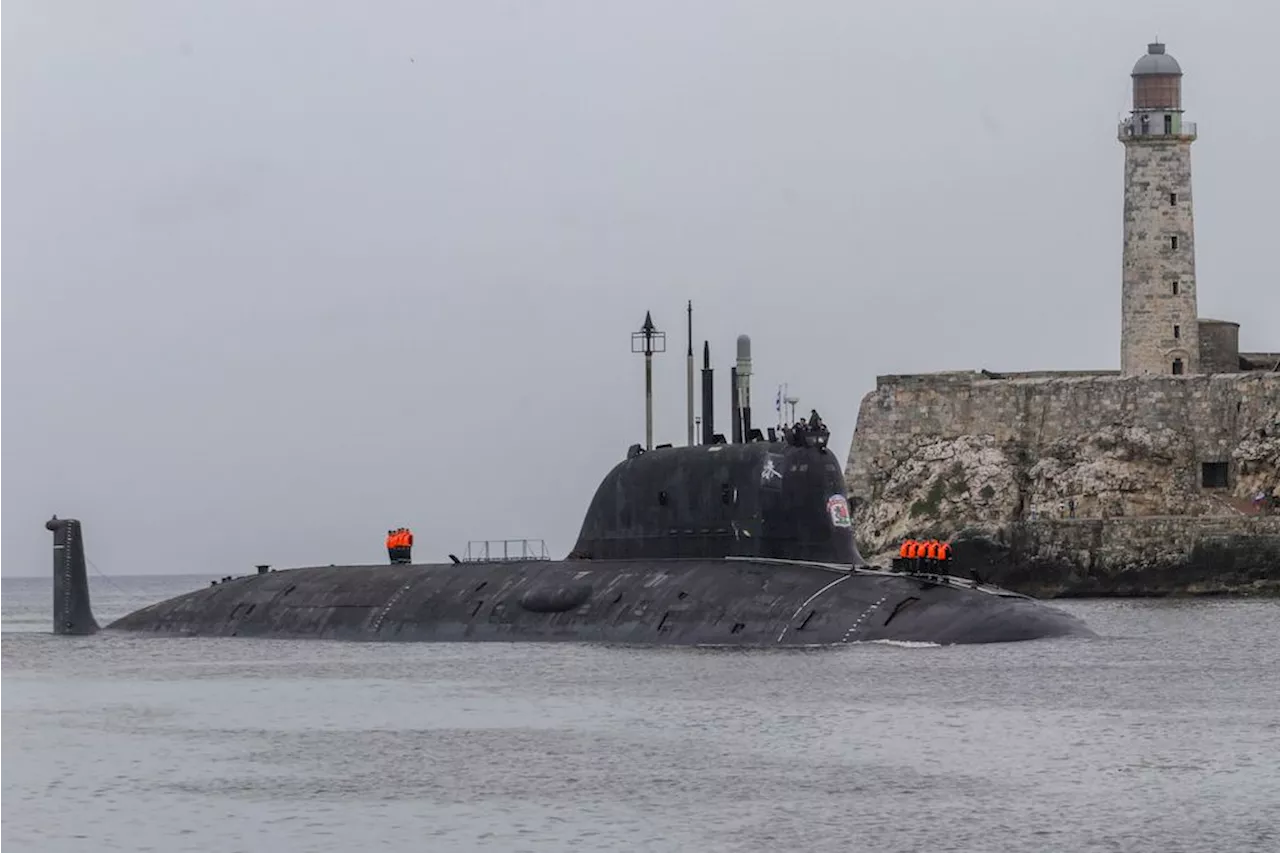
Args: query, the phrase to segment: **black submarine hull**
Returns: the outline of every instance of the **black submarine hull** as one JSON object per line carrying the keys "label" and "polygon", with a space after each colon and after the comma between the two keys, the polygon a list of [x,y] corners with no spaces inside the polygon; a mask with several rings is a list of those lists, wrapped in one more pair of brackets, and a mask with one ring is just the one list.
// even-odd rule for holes
{"label": "black submarine hull", "polygon": [[1074,616],[1024,596],[954,578],[912,576],[822,563],[732,557],[719,559],[589,560],[297,568],[231,579],[136,611],[107,626],[107,630],[169,635],[419,642],[513,641],[566,641],[656,645],[698,645],[750,647],[832,645],[882,640],[946,644],[1003,642],[1062,636],[1092,636],[1092,632]]}
{"label": "black submarine hull", "polygon": [[[805,439],[643,450],[636,446],[604,477],[589,506],[574,547],[565,560],[333,566],[290,569],[232,578],[129,614],[107,628],[152,634],[387,641],[579,641],[652,645],[823,646],[881,640],[945,644],[1003,642],[1093,633],[1073,616],[1022,595],[956,578],[893,573],[867,567],[854,541],[839,463],[824,445]],[[56,571],[68,582],[54,612],[56,632],[93,631],[78,520],[54,519]]]}

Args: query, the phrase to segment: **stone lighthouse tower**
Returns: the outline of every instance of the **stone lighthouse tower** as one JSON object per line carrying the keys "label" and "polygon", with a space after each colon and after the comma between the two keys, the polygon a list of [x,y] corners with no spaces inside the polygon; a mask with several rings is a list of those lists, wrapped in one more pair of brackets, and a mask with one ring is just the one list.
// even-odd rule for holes
{"label": "stone lighthouse tower", "polygon": [[1132,113],[1120,124],[1119,137],[1125,148],[1121,358],[1121,374],[1195,374],[1201,369],[1197,313],[1190,152],[1197,133],[1194,123],[1183,121],[1180,66],[1161,43],[1153,43],[1133,67]]}

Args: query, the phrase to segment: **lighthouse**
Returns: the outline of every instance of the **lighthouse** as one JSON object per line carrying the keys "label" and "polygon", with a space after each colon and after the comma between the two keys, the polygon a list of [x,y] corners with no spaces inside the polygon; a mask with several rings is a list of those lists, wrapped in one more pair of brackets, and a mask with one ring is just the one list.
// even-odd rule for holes
{"label": "lighthouse", "polygon": [[1181,94],[1182,68],[1161,42],[1153,42],[1132,69],[1132,112],[1119,126],[1119,139],[1125,147],[1122,288],[1121,371],[1123,375],[1163,374],[1183,375],[1200,373],[1200,346],[1197,316],[1194,227],[1192,209],[1191,146],[1197,136],[1195,123],[1184,121]]}

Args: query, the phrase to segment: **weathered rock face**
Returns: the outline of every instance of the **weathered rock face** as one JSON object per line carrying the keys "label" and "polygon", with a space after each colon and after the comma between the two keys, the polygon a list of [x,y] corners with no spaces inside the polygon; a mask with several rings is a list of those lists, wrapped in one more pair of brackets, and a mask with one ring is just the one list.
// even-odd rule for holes
{"label": "weathered rock face", "polygon": [[[846,472],[857,538],[864,554],[882,555],[909,536],[949,538],[962,528],[976,526],[996,536],[1012,537],[1013,526],[1054,519],[1079,519],[1126,519],[1173,516],[1213,519],[1250,513],[1249,498],[1262,487],[1280,487],[1280,374],[1135,377],[1108,375],[1069,375],[990,379],[981,374],[952,373],[905,377],[881,377],[876,390],[863,399]],[[1059,565],[1089,568],[1091,548],[1077,548],[1075,557],[1053,556]],[[1050,538],[1040,536],[1031,550],[1025,542],[1014,550],[1021,561],[1052,548]],[[1123,546],[1112,546],[1108,572],[1127,564]],[[1190,558],[1184,552],[1165,561],[1168,566]]]}
{"label": "weathered rock face", "polygon": [[1021,517],[1022,491],[1018,481],[1017,457],[991,435],[965,436],[943,439],[920,435],[901,442],[901,446],[883,451],[882,459],[886,465],[874,484],[854,480],[846,469],[858,540],[875,553],[915,532],[955,530],[955,523],[996,522]]}
{"label": "weathered rock face", "polygon": [[1235,516],[1039,520],[964,528],[953,539],[954,558],[951,573],[973,577],[1038,597],[1077,596],[1138,596],[1229,593],[1280,596],[1280,516]]}

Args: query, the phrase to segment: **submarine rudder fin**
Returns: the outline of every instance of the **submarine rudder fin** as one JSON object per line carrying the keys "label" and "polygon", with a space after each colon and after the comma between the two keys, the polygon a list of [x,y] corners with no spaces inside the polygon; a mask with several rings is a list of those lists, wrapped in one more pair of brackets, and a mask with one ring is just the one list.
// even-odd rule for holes
{"label": "submarine rudder fin", "polygon": [[54,534],[53,551],[53,633],[59,635],[85,636],[97,633],[101,629],[92,612],[88,584],[81,523],[76,519],[59,519],[55,514],[44,526]]}

